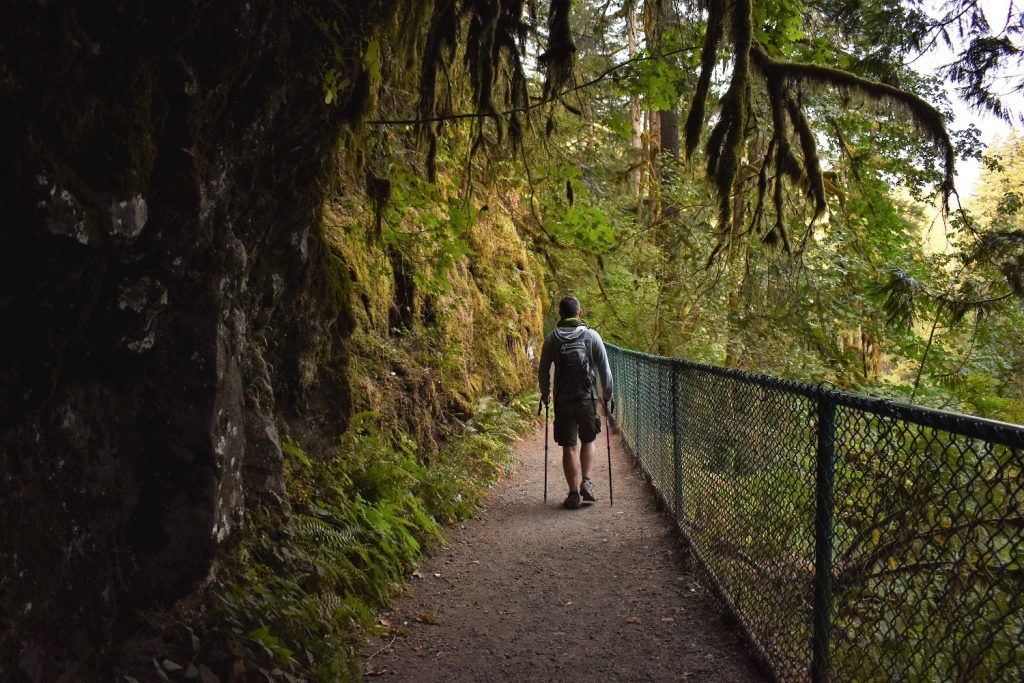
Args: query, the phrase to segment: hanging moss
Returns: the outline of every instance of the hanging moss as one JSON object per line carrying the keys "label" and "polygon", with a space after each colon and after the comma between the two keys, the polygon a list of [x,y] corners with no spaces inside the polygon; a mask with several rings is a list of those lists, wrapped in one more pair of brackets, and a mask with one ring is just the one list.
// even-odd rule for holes
{"label": "hanging moss", "polygon": [[729,87],[722,99],[720,117],[709,138],[707,145],[707,171],[718,193],[720,229],[726,230],[731,221],[732,209],[731,202],[734,183],[742,159],[746,123],[749,112],[747,105],[750,83],[750,49],[752,44],[751,5],[750,0],[735,0],[730,31],[736,49],[732,79]]}
{"label": "hanging moss", "polygon": [[[434,5],[424,47],[419,87],[419,104],[420,130],[427,142],[427,163],[429,178],[436,178],[437,138],[444,126],[438,119],[452,113],[448,102],[441,108],[438,102],[438,80],[441,73],[448,75],[448,66],[455,58],[462,30],[462,59],[468,78],[474,115],[472,152],[478,152],[487,144],[487,124],[493,125],[494,137],[499,144],[507,138],[514,150],[519,148],[527,122],[523,113],[530,105],[526,68],[522,60],[522,50],[531,27],[523,19],[525,11],[535,18],[537,9],[523,0],[439,0]],[[548,49],[539,57],[546,74],[544,93],[553,99],[571,76],[576,48],[572,40],[569,21],[572,0],[555,0],[550,4]],[[496,106],[499,97],[503,107]]]}
{"label": "hanging moss", "polygon": [[[772,197],[776,218],[774,228],[763,238],[769,245],[780,242],[788,252],[789,246],[785,223],[785,196],[786,180],[803,189],[813,205],[813,220],[819,218],[827,209],[823,178],[815,139],[799,99],[791,90],[801,84],[832,87],[861,94],[867,99],[904,110],[927,138],[941,150],[943,161],[943,177],[939,187],[944,209],[948,211],[948,201],[953,188],[955,154],[941,113],[917,95],[834,68],[773,59],[754,38],[750,0],[736,0],[730,4],[722,0],[709,0],[708,21],[701,56],[701,69],[685,127],[687,157],[692,156],[702,130],[711,75],[716,65],[726,23],[733,48],[734,62],[729,86],[720,101],[719,117],[706,142],[706,170],[718,197],[719,226],[726,241],[731,234],[732,202],[745,145],[751,109],[749,103],[752,70],[764,79],[773,128],[757,185],[758,196],[754,220],[761,221],[764,200],[769,188],[768,166],[774,170]],[[794,153],[794,142],[799,145],[801,160]]]}
{"label": "hanging moss", "polygon": [[[926,136],[943,152],[943,178],[939,187],[944,207],[948,208],[948,200],[954,186],[955,151],[946,130],[943,115],[923,99],[913,94],[888,85],[869,80],[844,71],[824,66],[783,61],[774,59],[758,46],[754,46],[751,53],[755,65],[766,77],[791,82],[830,86],[859,93],[870,100],[899,108],[909,113],[912,120]],[[817,155],[810,146],[805,146],[805,162],[812,161],[818,163]]]}
{"label": "hanging moss", "polygon": [[690,159],[699,142],[700,134],[703,128],[706,103],[713,71],[718,59],[718,49],[724,32],[725,0],[710,0],[708,7],[708,17],[704,43],[701,55],[701,68],[694,94],[691,100],[690,110],[685,125],[685,144],[686,158]]}
{"label": "hanging moss", "polygon": [[820,217],[827,208],[823,177],[814,136],[798,102],[790,96],[787,100],[787,108],[791,122],[798,135],[805,164],[807,188],[807,193],[814,202],[814,219]]}
{"label": "hanging moss", "polygon": [[544,92],[546,98],[553,98],[569,80],[572,74],[572,67],[576,50],[575,44],[571,37],[570,22],[571,0],[551,0],[549,10],[549,40],[547,49],[540,57],[539,61],[545,69],[546,76]]}

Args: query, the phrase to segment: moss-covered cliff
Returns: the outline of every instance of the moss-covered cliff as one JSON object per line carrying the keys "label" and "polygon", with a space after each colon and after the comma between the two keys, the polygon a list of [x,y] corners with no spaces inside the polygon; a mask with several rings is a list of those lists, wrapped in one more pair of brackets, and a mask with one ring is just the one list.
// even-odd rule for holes
{"label": "moss-covered cliff", "polygon": [[[178,605],[177,618],[190,625],[194,646],[173,644],[186,633],[180,625],[163,628],[159,654],[183,655],[220,671],[272,672],[275,668],[303,680],[345,680],[359,676],[358,634],[375,626],[373,612],[398,591],[426,548],[442,539],[443,526],[462,519],[476,511],[486,488],[509,470],[508,441],[534,418],[532,409],[516,396],[532,385],[532,362],[540,326],[542,277],[515,227],[518,211],[495,215],[455,197],[445,200],[445,177],[437,186],[408,176],[394,183],[395,203],[378,235],[375,215],[364,208],[362,191],[338,190],[329,199],[322,225],[330,247],[330,272],[340,297],[349,303],[353,325],[341,358],[348,362],[341,372],[351,391],[352,418],[348,429],[336,439],[328,423],[317,431],[305,420],[279,420],[284,446],[285,491],[278,503],[257,509],[202,594]],[[155,652],[151,649],[119,665],[120,672],[146,671]],[[458,234],[457,245],[423,237],[428,230],[451,234]],[[322,366],[334,363],[340,356],[327,351],[314,361]],[[416,208],[399,206],[411,193]]]}
{"label": "moss-covered cliff", "polygon": [[[407,211],[383,238],[357,192],[328,192],[338,177],[361,172],[339,157],[337,141],[345,123],[364,113],[374,65],[365,59],[368,41],[402,9],[400,2],[252,3],[7,3],[0,29],[0,351],[0,679],[49,680],[115,653],[141,609],[173,603],[205,583],[255,505],[287,505],[283,434],[315,458],[343,458],[332,445],[347,427],[354,405],[381,413],[381,424],[400,423],[429,454],[485,391],[509,394],[525,386],[526,346],[539,332],[537,273],[507,217],[466,202],[458,219],[458,248],[438,253],[417,237],[416,216]],[[325,104],[325,63],[329,56],[335,87]]]}

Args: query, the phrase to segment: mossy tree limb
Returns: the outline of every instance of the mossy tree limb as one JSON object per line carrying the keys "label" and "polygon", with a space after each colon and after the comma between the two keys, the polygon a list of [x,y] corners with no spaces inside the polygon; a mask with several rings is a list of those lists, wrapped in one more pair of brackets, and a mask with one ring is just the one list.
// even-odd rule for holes
{"label": "mossy tree limb", "polygon": [[[499,142],[507,135],[514,148],[520,145],[525,123],[520,114],[530,110],[528,81],[522,55],[531,26],[523,18],[536,16],[535,6],[522,0],[437,0],[434,4],[423,52],[419,90],[418,114],[423,124],[422,131],[428,143],[428,171],[433,175],[437,143],[438,127],[429,125],[451,113],[438,111],[437,77],[454,58],[459,45],[460,31],[464,31],[462,56],[471,90],[474,152],[485,143],[485,124],[488,120],[495,125]],[[572,40],[569,21],[572,0],[552,0],[549,7],[549,32],[547,49],[538,60],[547,73],[544,88],[545,99],[553,99],[571,77],[576,47]],[[500,91],[505,106],[502,111],[494,104]]]}
{"label": "mossy tree limb", "polygon": [[686,159],[690,158],[697,147],[704,122],[707,96],[709,91],[712,73],[718,60],[718,50],[724,30],[725,0],[709,0],[707,27],[701,55],[701,69],[685,125],[685,149]]}
{"label": "mossy tree limb", "polygon": [[[751,78],[754,73],[763,78],[773,126],[765,163],[773,169],[772,200],[776,215],[774,228],[764,237],[770,245],[780,240],[787,251],[784,204],[786,178],[802,188],[811,202],[814,221],[827,211],[823,176],[816,141],[800,95],[795,89],[802,85],[829,87],[856,93],[868,99],[906,111],[921,133],[940,150],[942,157],[942,178],[938,186],[944,210],[948,210],[948,198],[954,191],[955,153],[941,113],[918,95],[896,87],[867,79],[843,70],[817,64],[794,62],[773,58],[754,37],[751,0],[709,0],[707,26],[701,57],[701,68],[685,128],[687,158],[691,157],[697,145],[704,120],[712,73],[716,67],[726,28],[732,45],[733,67],[727,90],[720,100],[718,117],[706,141],[706,171],[718,197],[718,228],[723,235],[731,234],[733,195],[736,191],[747,137],[751,128]],[[769,190],[769,170],[763,167],[759,174],[756,219],[761,220],[765,195]],[[801,158],[794,152],[798,144]]]}
{"label": "mossy tree limb", "polygon": [[[908,91],[864,78],[842,70],[821,65],[778,60],[771,57],[760,46],[754,45],[751,54],[755,66],[768,78],[773,78],[795,83],[829,86],[857,93],[871,100],[895,106],[909,113],[913,121],[927,138],[940,149],[943,157],[943,178],[939,186],[944,208],[948,208],[948,200],[954,189],[955,151],[945,126],[943,115],[924,99]],[[805,153],[810,152],[811,158],[817,161],[816,153],[805,147]]]}

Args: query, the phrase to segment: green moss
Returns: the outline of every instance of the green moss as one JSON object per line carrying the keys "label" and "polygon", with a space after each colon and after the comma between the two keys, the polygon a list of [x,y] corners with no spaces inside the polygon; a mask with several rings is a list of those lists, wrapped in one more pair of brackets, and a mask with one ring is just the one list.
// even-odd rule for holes
{"label": "green moss", "polygon": [[425,550],[441,541],[443,527],[475,513],[487,488],[512,467],[508,444],[533,419],[530,408],[514,397],[533,387],[534,372],[525,347],[542,334],[543,277],[510,216],[478,208],[484,203],[498,207],[502,198],[479,199],[473,206],[457,200],[458,188],[444,176],[434,185],[411,173],[395,172],[389,179],[392,192],[379,224],[363,193],[355,170],[340,181],[323,209],[322,232],[312,241],[309,290],[320,309],[348,324],[344,336],[318,333],[308,354],[319,373],[309,373],[312,382],[328,368],[341,367],[331,378],[347,380],[352,420],[333,448],[287,440],[284,445],[287,499],[278,510],[250,512],[247,535],[215,587],[221,651],[232,651],[250,672],[277,666],[302,679],[349,680],[359,677],[357,650],[362,634],[374,628],[374,611],[392,599]]}
{"label": "green moss", "polygon": [[[348,374],[354,409],[379,412],[389,422],[404,424],[426,454],[432,453],[472,411],[476,397],[485,394],[511,396],[532,385],[533,371],[525,346],[539,337],[542,325],[539,302],[542,291],[542,272],[531,265],[533,260],[511,217],[496,212],[482,211],[448,199],[454,188],[399,174],[392,185],[393,205],[386,212],[383,234],[377,240],[374,222],[362,196],[339,194],[328,203],[324,217],[326,240],[348,274],[354,327],[350,341]],[[404,269],[396,278],[395,267]]]}
{"label": "green moss", "polygon": [[232,666],[254,672],[279,667],[298,677],[332,681],[357,680],[359,673],[358,649],[362,634],[374,628],[374,610],[386,604],[405,584],[405,577],[418,563],[424,550],[443,541],[443,527],[474,514],[485,491],[513,467],[508,444],[531,419],[529,408],[521,400],[503,404],[488,399],[477,403],[471,426],[436,454],[428,467],[419,461],[417,445],[407,433],[384,423],[379,413],[356,414],[334,453],[308,454],[294,440],[284,442],[288,513],[275,515],[263,510],[249,514],[248,535],[213,590],[218,626],[206,639],[213,651],[231,651],[236,659]]}

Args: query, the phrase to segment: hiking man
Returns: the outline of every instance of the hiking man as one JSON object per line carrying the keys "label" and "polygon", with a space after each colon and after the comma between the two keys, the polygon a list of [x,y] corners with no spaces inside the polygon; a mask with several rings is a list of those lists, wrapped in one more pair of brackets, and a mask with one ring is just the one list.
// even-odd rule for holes
{"label": "hiking man", "polygon": [[[550,394],[550,365],[555,364],[554,409],[554,439],[563,449],[563,469],[570,491],[562,507],[570,509],[578,509],[582,500],[592,502],[597,501],[590,475],[593,462],[595,440],[601,429],[600,420],[597,414],[597,388],[595,372],[599,375],[606,405],[612,396],[613,381],[604,345],[599,334],[583,322],[580,302],[574,296],[565,296],[559,304],[560,320],[553,331],[546,336],[542,347],[538,376],[541,396],[544,403],[548,405]],[[577,434],[581,443],[578,458],[576,453]]]}

